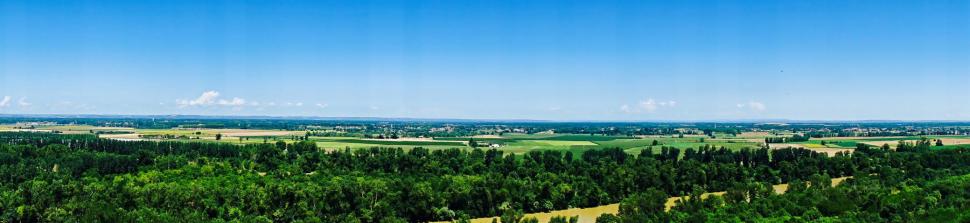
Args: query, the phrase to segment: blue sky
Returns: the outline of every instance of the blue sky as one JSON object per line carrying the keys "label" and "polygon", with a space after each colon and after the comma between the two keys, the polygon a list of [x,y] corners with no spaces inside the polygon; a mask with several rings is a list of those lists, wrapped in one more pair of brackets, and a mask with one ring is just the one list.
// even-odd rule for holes
{"label": "blue sky", "polygon": [[0,0],[0,114],[164,114],[320,116],[581,120],[690,120],[779,118],[845,120],[874,119],[939,120],[970,120],[970,1],[418,1],[30,1]]}

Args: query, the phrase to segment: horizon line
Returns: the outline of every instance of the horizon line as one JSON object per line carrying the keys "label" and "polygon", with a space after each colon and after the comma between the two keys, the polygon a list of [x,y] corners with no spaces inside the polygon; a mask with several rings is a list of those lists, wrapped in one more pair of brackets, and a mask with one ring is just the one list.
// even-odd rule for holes
{"label": "horizon line", "polygon": [[562,122],[623,123],[715,123],[719,122],[728,123],[783,123],[788,122],[792,123],[829,122],[847,123],[862,122],[876,123],[881,122],[908,122],[913,123],[940,122],[957,123],[966,122],[970,123],[970,120],[921,119],[801,119],[779,118],[756,118],[734,119],[656,119],[628,120],[590,119],[586,120],[580,119],[514,119],[492,118],[450,118],[446,117],[434,118],[363,116],[328,116],[284,115],[213,115],[191,114],[34,114],[12,113],[0,113],[0,117],[27,118],[27,117],[40,118],[77,118],[97,118],[97,116],[108,117],[150,118],[159,117],[198,117],[214,119],[222,118],[227,119],[257,119],[261,118],[290,120],[338,120],[345,119],[377,121],[381,120],[418,121],[455,121],[478,122],[547,122],[551,123]]}

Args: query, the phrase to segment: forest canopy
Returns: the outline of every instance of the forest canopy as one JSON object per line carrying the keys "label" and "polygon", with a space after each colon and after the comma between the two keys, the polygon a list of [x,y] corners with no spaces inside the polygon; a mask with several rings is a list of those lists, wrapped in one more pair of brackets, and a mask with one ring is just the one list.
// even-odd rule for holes
{"label": "forest canopy", "polygon": [[[769,149],[765,148],[732,150],[710,146],[683,149],[659,146],[634,156],[616,148],[593,149],[579,154],[551,150],[512,154],[495,149],[443,150],[384,148],[326,151],[306,142],[245,144],[157,141],[117,141],[86,135],[0,132],[0,221],[105,222],[184,221],[305,222],[421,222],[499,216],[514,211],[529,213],[620,202],[620,214],[600,216],[601,222],[800,221],[827,220],[861,222],[905,222],[935,220],[956,221],[968,217],[968,149],[935,150],[913,149],[898,151],[861,145],[852,153],[839,153],[832,157],[801,148]],[[658,211],[657,202],[667,197],[727,190],[726,196],[685,200],[669,212]],[[790,192],[780,196],[764,189],[779,183],[791,183]],[[830,178],[854,176],[839,187],[820,186]]]}

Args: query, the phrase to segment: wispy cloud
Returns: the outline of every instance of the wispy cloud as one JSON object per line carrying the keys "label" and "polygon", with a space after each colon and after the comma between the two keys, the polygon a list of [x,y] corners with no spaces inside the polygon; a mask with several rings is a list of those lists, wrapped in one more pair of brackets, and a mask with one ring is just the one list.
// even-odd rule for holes
{"label": "wispy cloud", "polygon": [[12,100],[10,96],[4,96],[2,100],[0,100],[0,107],[6,107],[10,105],[10,101]]}
{"label": "wispy cloud", "polygon": [[[281,104],[283,106],[289,107],[290,106],[301,107],[305,104],[302,102],[286,102]],[[276,105],[276,103],[271,103],[271,107],[272,106]]]}
{"label": "wispy cloud", "polygon": [[177,99],[175,104],[180,108],[199,106],[211,106],[215,105],[220,106],[233,107],[233,109],[238,110],[243,106],[257,106],[260,104],[254,101],[250,102],[242,98],[236,97],[229,99],[220,99],[221,94],[217,91],[211,90],[210,91],[206,91],[196,98],[192,99]]}
{"label": "wispy cloud", "polygon": [[329,107],[329,105],[325,103],[318,103],[316,104],[315,105],[315,106],[321,109],[325,109],[325,108]]}
{"label": "wispy cloud", "polygon": [[629,105],[628,105],[625,104],[620,106],[620,110],[625,113],[632,113],[634,112]]}
{"label": "wispy cloud", "polygon": [[247,101],[241,98],[235,97],[231,100],[228,100],[220,99],[217,104],[227,106],[238,106],[245,105]]}
{"label": "wispy cloud", "polygon": [[766,110],[766,106],[764,103],[760,102],[752,101],[750,101],[746,103],[739,103],[735,106],[742,109],[747,108],[753,111],[764,111]]}
{"label": "wispy cloud", "polygon": [[18,105],[22,107],[27,107],[32,105],[32,103],[27,102],[25,97],[21,97],[18,101]]}
{"label": "wispy cloud", "polygon": [[674,107],[677,105],[677,102],[672,100],[666,101],[658,101],[650,98],[645,100],[640,101],[636,106],[632,106],[625,104],[620,106],[620,111],[627,113],[635,113],[650,112],[654,112],[661,108],[665,108]]}

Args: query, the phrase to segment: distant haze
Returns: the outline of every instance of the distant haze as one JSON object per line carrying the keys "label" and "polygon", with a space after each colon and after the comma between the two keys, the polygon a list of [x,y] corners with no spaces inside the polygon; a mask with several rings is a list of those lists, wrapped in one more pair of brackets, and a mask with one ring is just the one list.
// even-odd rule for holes
{"label": "distant haze", "polygon": [[970,120],[970,1],[500,1],[181,1],[45,1],[0,0],[0,114],[88,114],[366,117],[556,120]]}

